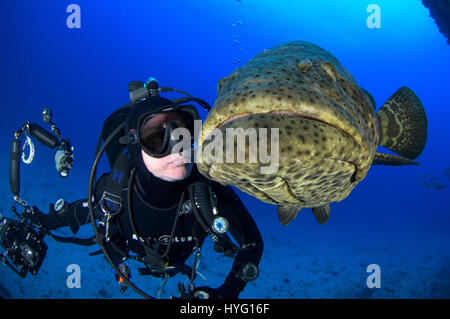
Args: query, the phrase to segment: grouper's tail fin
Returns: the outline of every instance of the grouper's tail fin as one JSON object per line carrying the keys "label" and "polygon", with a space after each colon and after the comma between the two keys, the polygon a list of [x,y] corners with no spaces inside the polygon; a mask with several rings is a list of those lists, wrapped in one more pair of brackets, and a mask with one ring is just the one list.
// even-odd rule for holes
{"label": "grouper's tail fin", "polygon": [[427,138],[427,120],[424,108],[421,102],[412,90],[406,87],[402,87],[391,96],[377,112],[378,117],[380,121],[380,145],[400,155],[409,159],[415,159],[421,154],[425,146]]}

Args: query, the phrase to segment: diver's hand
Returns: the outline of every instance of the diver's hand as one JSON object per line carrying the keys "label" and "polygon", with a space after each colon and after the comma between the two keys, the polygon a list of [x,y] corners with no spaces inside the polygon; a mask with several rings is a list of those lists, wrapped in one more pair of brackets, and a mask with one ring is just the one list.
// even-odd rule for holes
{"label": "diver's hand", "polygon": [[22,215],[37,227],[42,229],[47,235],[51,229],[52,230],[65,226],[69,226],[73,233],[76,233],[79,227],[71,216],[68,208],[69,204],[62,200],[58,200],[55,204],[50,203],[49,208],[49,214],[42,213],[37,207],[28,207]]}
{"label": "diver's hand", "polygon": [[41,228],[47,231],[57,228],[53,225],[58,223],[55,222],[59,222],[61,218],[55,210],[53,204],[50,204],[49,211],[48,215],[41,211],[36,207],[30,207],[25,210],[21,215],[28,220],[33,224],[39,228]]}
{"label": "diver's hand", "polygon": [[47,220],[48,215],[41,212],[37,207],[33,206],[26,209],[22,214],[22,216],[28,220],[34,225],[40,229],[41,229],[45,232],[43,233],[48,233],[49,229],[48,225]]}

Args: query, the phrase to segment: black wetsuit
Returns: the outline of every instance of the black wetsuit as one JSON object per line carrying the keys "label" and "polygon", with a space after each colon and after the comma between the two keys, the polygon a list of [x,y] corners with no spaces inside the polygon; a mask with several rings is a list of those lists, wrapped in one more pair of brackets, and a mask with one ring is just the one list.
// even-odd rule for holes
{"label": "black wetsuit", "polygon": [[[150,174],[137,173],[132,194],[132,214],[138,235],[134,234],[130,222],[127,205],[123,204],[123,210],[114,219],[115,230],[118,234],[120,241],[119,245],[124,251],[143,256],[146,252],[137,237],[160,245],[160,251],[164,252],[168,244],[182,194],[190,184],[201,179],[206,180],[197,170],[194,165],[192,172],[188,178],[177,182],[166,182]],[[214,182],[210,182],[213,191],[216,196],[219,213],[229,221],[230,227],[229,231],[239,246],[232,268],[221,288],[225,293],[224,297],[233,298],[237,297],[247,283],[239,275],[242,265],[251,262],[258,266],[263,250],[263,244],[261,236],[253,219],[233,189]],[[197,222],[192,210],[183,210],[179,215],[168,256],[168,266],[181,267],[192,253],[194,248],[201,246],[207,235]],[[90,223],[89,212],[84,199],[69,204],[64,214],[64,218],[55,214],[46,215],[44,221],[47,228],[54,229],[64,226],[71,226],[72,231],[76,231],[78,225]],[[96,200],[100,198],[105,187],[108,175],[104,174],[98,181],[95,190]],[[122,192],[123,203],[127,203],[128,189],[126,186]],[[94,213],[98,219],[104,215],[96,204]],[[120,262],[121,255],[110,250],[116,262]],[[182,203],[190,198],[186,191]]]}

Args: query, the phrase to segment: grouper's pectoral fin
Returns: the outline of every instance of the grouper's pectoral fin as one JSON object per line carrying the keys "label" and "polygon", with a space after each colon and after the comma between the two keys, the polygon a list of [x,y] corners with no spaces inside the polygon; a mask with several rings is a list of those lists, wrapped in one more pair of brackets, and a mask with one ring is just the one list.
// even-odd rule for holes
{"label": "grouper's pectoral fin", "polygon": [[311,209],[315,217],[320,224],[324,224],[328,221],[330,214],[330,208],[329,204],[328,204],[317,207]]}
{"label": "grouper's pectoral fin", "polygon": [[392,166],[411,165],[419,165],[418,163],[412,160],[403,157],[390,154],[381,153],[377,152],[374,157],[372,164],[373,165],[388,165]]}
{"label": "grouper's pectoral fin", "polygon": [[291,222],[295,219],[301,208],[302,207],[292,206],[283,205],[277,207],[277,211],[280,223],[284,226],[288,225]]}
{"label": "grouper's pectoral fin", "polygon": [[412,90],[406,87],[402,87],[389,98],[388,100],[377,112],[380,125],[380,139],[379,144],[400,155],[409,159],[415,159],[421,154],[425,146],[427,139],[427,128],[428,124],[424,107],[419,99]]}

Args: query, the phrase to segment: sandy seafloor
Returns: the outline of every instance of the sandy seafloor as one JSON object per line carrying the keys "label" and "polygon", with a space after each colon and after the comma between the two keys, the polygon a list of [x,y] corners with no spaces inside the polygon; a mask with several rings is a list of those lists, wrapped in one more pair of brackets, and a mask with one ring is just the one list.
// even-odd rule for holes
{"label": "sandy seafloor", "polygon": [[[439,298],[450,295],[450,254],[440,255],[429,252],[420,253],[404,251],[400,253],[394,249],[383,250],[361,246],[357,244],[343,245],[318,240],[307,244],[299,244],[296,238],[290,238],[281,242],[275,238],[273,234],[267,232],[264,256],[260,265],[260,276],[255,282],[250,282],[239,298],[261,298],[265,299],[288,298]],[[141,298],[138,294],[129,288],[123,295],[119,293],[117,285],[114,281],[111,269],[102,256],[90,257],[86,255],[93,248],[69,248],[65,245],[48,240],[49,253],[37,277],[29,276],[22,280],[4,267],[0,268],[1,277],[0,292],[3,297],[10,298]],[[197,286],[205,285],[218,286],[221,281],[220,277],[231,268],[230,260],[221,257],[213,251],[209,240],[204,248],[199,270],[207,278],[206,282],[200,277],[196,280]],[[381,263],[382,269],[390,269],[382,274],[382,287],[370,289],[365,287],[367,274],[363,270],[374,258]],[[73,262],[76,253],[76,263],[81,267],[81,288],[66,288],[67,275],[65,267]],[[134,276],[132,280],[149,294],[156,296],[159,288],[160,279]],[[171,294],[177,295],[176,283],[185,281],[186,277],[179,275],[169,280],[160,298],[169,298]],[[300,260],[290,264],[288,256],[301,256]],[[328,253],[326,259],[321,255],[324,250]]]}

